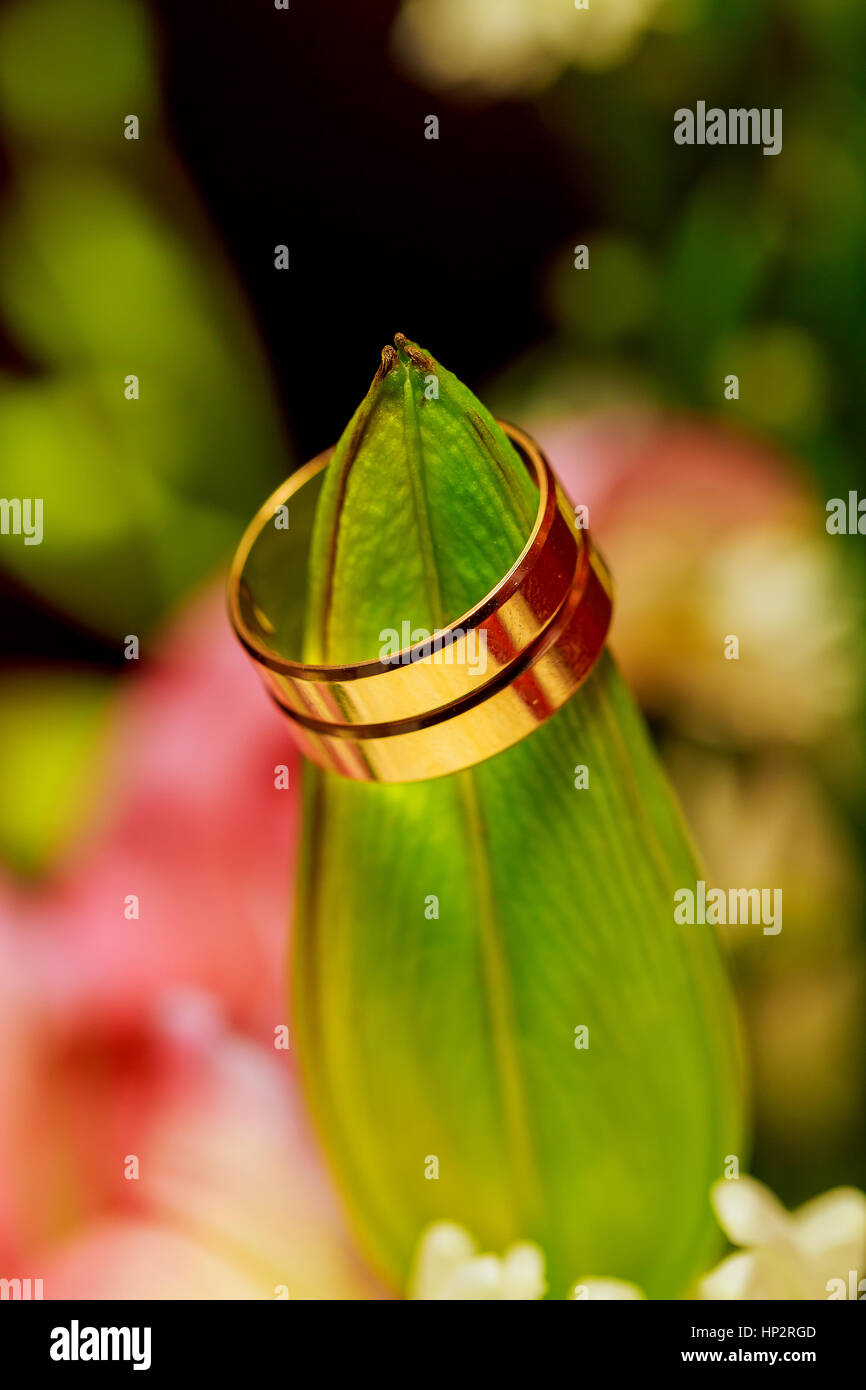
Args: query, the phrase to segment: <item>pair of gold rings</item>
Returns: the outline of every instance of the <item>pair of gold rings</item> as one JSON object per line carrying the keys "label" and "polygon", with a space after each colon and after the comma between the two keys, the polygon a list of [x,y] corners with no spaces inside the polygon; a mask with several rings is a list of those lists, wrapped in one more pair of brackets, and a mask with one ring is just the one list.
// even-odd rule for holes
{"label": "pair of gold rings", "polygon": [[320,765],[350,778],[394,783],[421,780],[459,771],[514,745],[557,711],[588,676],[603,649],[611,619],[612,593],[609,575],[538,446],[518,428],[502,424],[539,490],[536,521],[520,555],[496,587],[448,627],[390,655],[352,664],[325,666],[301,662],[308,557],[316,503],[332,449],[323,452],[290,477],[261,507],[243,536],[229,574],[229,608],[233,627],[289,721],[300,750]]}

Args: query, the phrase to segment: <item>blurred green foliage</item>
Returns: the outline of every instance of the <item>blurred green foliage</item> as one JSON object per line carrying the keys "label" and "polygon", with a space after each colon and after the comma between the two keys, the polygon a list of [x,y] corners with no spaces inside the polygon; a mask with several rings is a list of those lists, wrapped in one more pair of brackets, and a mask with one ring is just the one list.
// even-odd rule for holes
{"label": "blurred green foliage", "polygon": [[[0,110],[12,154],[12,187],[0,247],[0,313],[25,364],[22,374],[0,381],[0,450],[3,496],[45,497],[45,539],[41,546],[4,545],[3,561],[28,588],[85,624],[118,640],[130,632],[141,634],[200,577],[228,556],[245,519],[289,466],[267,367],[244,304],[168,147],[158,113],[152,36],[146,13],[134,0],[31,0],[0,16]],[[139,116],[142,140],[123,138],[126,114]],[[128,376],[139,377],[139,399],[125,395]]]}
{"label": "blurred green foliage", "polygon": [[[574,228],[573,242],[590,245],[590,271],[573,270],[573,245],[564,246],[546,275],[556,334],[499,382],[498,402],[538,394],[564,414],[595,399],[605,403],[643,398],[740,421],[798,452],[832,496],[859,482],[866,415],[862,373],[866,352],[866,7],[857,0],[706,0],[662,9],[628,59],[597,72],[565,64],[560,76],[538,99],[539,109],[565,156],[578,201],[593,208],[591,224]],[[756,146],[677,146],[673,139],[673,112],[700,100],[718,107],[783,108],[783,153],[768,157]],[[740,401],[724,400],[724,376],[740,374]],[[575,382],[594,385],[588,402]]]}
{"label": "blurred green foliage", "polygon": [[99,773],[107,731],[105,717],[113,685],[108,678],[86,672],[55,673],[49,678],[40,673],[22,672],[6,677],[0,686],[0,827],[0,859],[21,876],[32,876],[55,862],[82,831],[82,808],[92,804],[101,784]]}

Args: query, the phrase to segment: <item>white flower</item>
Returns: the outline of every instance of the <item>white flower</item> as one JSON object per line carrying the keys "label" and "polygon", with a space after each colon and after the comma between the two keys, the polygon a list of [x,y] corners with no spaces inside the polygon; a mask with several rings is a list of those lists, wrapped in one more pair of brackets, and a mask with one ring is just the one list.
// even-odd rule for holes
{"label": "white flower", "polygon": [[663,0],[591,0],[587,9],[577,9],[571,0],[406,0],[395,25],[394,38],[397,51],[410,68],[433,87],[468,85],[490,94],[537,91],[553,80],[571,62],[590,68],[605,67],[626,57],[642,30],[655,18]]}
{"label": "white flower", "polygon": [[480,1254],[476,1242],[461,1225],[441,1220],[427,1228],[420,1238],[409,1286],[409,1298],[415,1300],[534,1300],[542,1298],[546,1290],[544,1274],[544,1257],[539,1247],[529,1241],[513,1244],[501,1258],[491,1254]]}
{"label": "white flower", "polygon": [[710,1194],[719,1223],[733,1244],[744,1248],[724,1260],[698,1283],[698,1297],[707,1300],[813,1300],[849,1296],[846,1291],[866,1276],[866,1195],[854,1188],[837,1188],[789,1213],[764,1185],[749,1177],[717,1181]]}
{"label": "white flower", "polygon": [[570,1298],[576,1300],[601,1301],[631,1301],[642,1300],[646,1297],[636,1285],[619,1279],[584,1279],[572,1287]]}

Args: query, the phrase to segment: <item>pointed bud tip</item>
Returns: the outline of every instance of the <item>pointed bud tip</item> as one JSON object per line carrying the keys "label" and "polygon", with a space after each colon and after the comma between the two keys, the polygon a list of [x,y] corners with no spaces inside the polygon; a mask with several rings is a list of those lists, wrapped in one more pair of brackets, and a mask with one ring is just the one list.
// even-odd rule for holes
{"label": "pointed bud tip", "polygon": [[394,338],[395,347],[400,361],[407,365],[411,364],[420,370],[427,372],[432,371],[435,365],[433,359],[402,333],[398,332]]}
{"label": "pointed bud tip", "polygon": [[384,379],[397,363],[399,359],[397,351],[388,344],[382,350],[380,363],[376,373],[374,380],[377,381]]}

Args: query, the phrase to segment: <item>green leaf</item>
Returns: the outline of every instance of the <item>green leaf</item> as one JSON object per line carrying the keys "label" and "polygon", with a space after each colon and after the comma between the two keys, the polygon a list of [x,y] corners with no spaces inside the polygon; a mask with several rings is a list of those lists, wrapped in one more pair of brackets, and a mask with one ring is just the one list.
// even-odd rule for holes
{"label": "green leaf", "polygon": [[[674,925],[673,892],[699,877],[680,817],[629,693],[606,655],[581,691],[529,739],[468,772],[408,786],[355,783],[311,767],[307,778],[304,857],[295,930],[294,1008],[301,1059],[314,1111],[363,1241],[386,1276],[404,1290],[419,1234],[434,1219],[458,1220],[489,1250],[533,1238],[545,1253],[553,1298],[585,1276],[619,1276],[657,1297],[680,1295],[713,1255],[716,1239],[707,1193],[729,1154],[740,1154],[740,1072],[732,1007],[711,929]],[[431,628],[466,611],[503,573],[521,548],[535,511],[534,489],[503,432],[464,386],[425,355],[399,338],[334,455],[319,503],[313,553],[307,649],[336,661],[375,656],[381,629],[407,620]],[[589,768],[589,787],[576,790],[574,768]],[[425,398],[430,374],[438,379],[439,399]],[[588,1048],[575,1046],[579,1027],[588,1028]]]}

